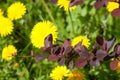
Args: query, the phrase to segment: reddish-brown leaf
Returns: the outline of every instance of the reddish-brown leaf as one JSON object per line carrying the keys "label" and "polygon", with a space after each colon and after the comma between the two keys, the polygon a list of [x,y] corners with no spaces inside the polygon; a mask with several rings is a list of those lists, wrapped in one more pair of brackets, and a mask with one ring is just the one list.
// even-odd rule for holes
{"label": "reddish-brown leaf", "polygon": [[93,66],[99,66],[100,65],[100,61],[96,59],[97,60],[90,60],[90,65]]}
{"label": "reddish-brown leaf", "polygon": [[112,60],[114,61],[110,62],[110,66],[111,70],[115,70],[118,64],[118,60],[116,59],[117,60]]}
{"label": "reddish-brown leaf", "polygon": [[59,56],[57,56],[53,54],[51,54],[48,58],[48,60],[52,60],[52,61],[60,59],[57,57]]}
{"label": "reddish-brown leaf", "polygon": [[64,57],[60,59],[58,63],[60,64],[58,65],[64,65],[66,59],[64,58],[66,57]]}
{"label": "reddish-brown leaf", "polygon": [[87,64],[87,60],[85,59],[80,59],[76,61],[76,67],[78,68],[83,67]]}
{"label": "reddish-brown leaf", "polygon": [[116,16],[114,17],[120,16],[120,8],[116,8],[118,9],[113,10],[111,14],[113,15],[111,16]]}

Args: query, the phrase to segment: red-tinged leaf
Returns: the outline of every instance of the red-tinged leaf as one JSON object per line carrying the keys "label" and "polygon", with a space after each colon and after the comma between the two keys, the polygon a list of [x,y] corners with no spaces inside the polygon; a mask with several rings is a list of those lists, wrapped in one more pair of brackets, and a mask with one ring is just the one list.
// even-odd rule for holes
{"label": "red-tinged leaf", "polygon": [[100,49],[98,51],[97,49],[96,56],[98,60],[103,60],[104,58],[107,54],[104,50]]}
{"label": "red-tinged leaf", "polygon": [[96,1],[94,5],[96,9],[98,9],[103,6],[104,3],[99,0],[97,1]]}
{"label": "red-tinged leaf", "polygon": [[79,43],[75,45],[74,50],[79,53],[80,51],[81,53],[81,45],[82,43],[80,41]]}
{"label": "red-tinged leaf", "polygon": [[87,60],[92,60],[94,58],[94,54],[90,54],[87,58]]}
{"label": "red-tinged leaf", "polygon": [[64,44],[64,48],[63,55],[65,55],[71,52],[72,48],[71,46],[71,42],[70,39],[66,39],[68,40],[65,40]]}
{"label": "red-tinged leaf", "polygon": [[112,2],[116,0],[107,0]]}
{"label": "red-tinged leaf", "polygon": [[74,64],[73,61],[74,60],[71,60],[68,65],[70,69],[71,68],[72,69]]}
{"label": "red-tinged leaf", "polygon": [[107,5],[108,1],[109,0],[97,0],[94,5],[96,9],[100,9],[99,8]]}
{"label": "red-tinged leaf", "polygon": [[116,39],[114,38],[113,38],[108,41],[107,42],[107,51],[108,51],[112,48],[114,44]]}
{"label": "red-tinged leaf", "polygon": [[110,66],[111,70],[115,70],[118,64],[118,60],[116,59],[117,60],[112,60],[114,61],[110,62]]}
{"label": "red-tinged leaf", "polygon": [[64,45],[65,48],[71,46],[71,42],[70,39],[66,39],[68,40],[65,40]]}
{"label": "red-tinged leaf", "polygon": [[87,58],[89,54],[88,55],[88,50],[85,46],[81,46],[81,51],[79,53],[81,59],[83,59]]}
{"label": "red-tinged leaf", "polygon": [[52,49],[52,54],[54,54],[58,56],[59,54],[59,56],[63,56],[64,47],[63,49],[63,47],[58,45],[54,45]]}
{"label": "red-tinged leaf", "polygon": [[50,3],[56,4],[58,0],[49,0],[52,2]]}
{"label": "red-tinged leaf", "polygon": [[114,48],[114,52],[117,52],[115,53],[120,54],[120,43],[116,44]]}
{"label": "red-tinged leaf", "polygon": [[103,60],[107,61],[108,60],[109,60],[117,55],[116,54],[115,52],[111,52],[111,53],[106,56],[105,56]]}
{"label": "red-tinged leaf", "polygon": [[83,2],[83,0],[71,0],[70,5],[69,3],[69,7],[71,7],[77,5],[75,6],[82,4]]}
{"label": "red-tinged leaf", "polygon": [[115,17],[120,16],[120,8],[116,8],[118,9],[113,10],[111,14],[113,14],[111,15]]}
{"label": "red-tinged leaf", "polygon": [[48,58],[48,60],[52,60],[52,61],[60,59],[59,58],[59,57],[53,54],[51,54]]}
{"label": "red-tinged leaf", "polygon": [[36,61],[45,59],[46,58],[48,57],[46,55],[38,54],[34,56],[34,58]]}
{"label": "red-tinged leaf", "polygon": [[95,56],[96,55],[97,49],[98,48],[96,48],[92,50],[92,52]]}
{"label": "red-tinged leaf", "polygon": [[64,47],[63,55],[65,55],[71,52],[72,51],[72,47],[70,46],[65,48]]}
{"label": "red-tinged leaf", "polygon": [[62,65],[60,66],[64,65],[66,58],[64,57],[60,59],[58,63],[60,64],[58,65]]}
{"label": "red-tinged leaf", "polygon": [[45,38],[44,43],[44,48],[47,48],[45,49],[52,47],[52,43],[53,39],[52,34],[50,34]]}
{"label": "red-tinged leaf", "polygon": [[90,65],[93,66],[99,66],[100,65],[100,61],[96,59],[97,60],[90,60]]}
{"label": "red-tinged leaf", "polygon": [[99,35],[96,39],[97,42],[101,47],[104,43],[104,38],[100,36]]}
{"label": "red-tinged leaf", "polygon": [[116,52],[112,52],[108,55],[111,57],[115,56],[116,54]]}
{"label": "red-tinged leaf", "polygon": [[93,47],[93,50],[96,49],[98,45],[97,42],[93,45],[92,49]]}
{"label": "red-tinged leaf", "polygon": [[103,49],[107,51],[107,41],[104,41],[104,45],[103,43],[102,48]]}
{"label": "red-tinged leaf", "polygon": [[78,68],[83,67],[87,64],[87,60],[85,59],[80,59],[76,61],[76,67]]}

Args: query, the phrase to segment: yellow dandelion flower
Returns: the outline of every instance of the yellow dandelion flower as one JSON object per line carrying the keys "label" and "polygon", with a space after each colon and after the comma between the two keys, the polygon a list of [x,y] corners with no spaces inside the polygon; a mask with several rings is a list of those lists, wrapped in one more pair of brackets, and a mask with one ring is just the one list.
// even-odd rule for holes
{"label": "yellow dandelion flower", "polygon": [[59,8],[63,7],[65,11],[68,11],[68,7],[71,11],[72,10],[76,8],[76,6],[69,7],[70,1],[72,0],[58,0],[57,5],[61,7]]}
{"label": "yellow dandelion flower", "polygon": [[0,17],[3,16],[3,12],[1,8],[0,11]]}
{"label": "yellow dandelion flower", "polygon": [[108,2],[107,9],[109,12],[112,12],[114,9],[119,8],[119,3],[113,2]]}
{"label": "yellow dandelion flower", "polygon": [[44,22],[40,22],[35,25],[32,30],[30,38],[32,43],[35,47],[40,48],[44,46],[44,39],[50,34],[52,34],[53,38],[53,44],[56,40],[58,32],[57,34],[57,28],[52,22],[48,21],[42,21]]}
{"label": "yellow dandelion flower", "polygon": [[50,74],[51,79],[56,80],[62,80],[69,72],[69,68],[68,70],[66,66],[56,66],[58,67],[54,68]]}
{"label": "yellow dandelion flower", "polygon": [[22,18],[22,17],[26,12],[26,7],[23,3],[19,2],[15,2],[17,3],[13,3],[10,7],[9,6],[7,12],[8,18],[11,18],[9,19],[14,20]]}
{"label": "yellow dandelion flower", "polygon": [[14,25],[13,22],[9,19],[4,17],[0,17],[0,33],[1,37],[3,37],[7,35],[12,33],[14,27],[12,26]]}
{"label": "yellow dandelion flower", "polygon": [[15,56],[12,56],[17,54],[17,49],[12,45],[8,45],[7,47],[3,48],[2,53],[2,58],[6,60],[10,60]]}
{"label": "yellow dandelion flower", "polygon": [[119,60],[118,65],[116,69],[117,72],[120,73],[120,62]]}
{"label": "yellow dandelion flower", "polygon": [[73,47],[80,42],[82,42],[82,45],[86,46],[88,48],[90,44],[89,39],[85,36],[79,36],[75,37],[72,41],[72,45]]}
{"label": "yellow dandelion flower", "polygon": [[76,70],[69,72],[70,73],[66,76],[68,77],[67,80],[85,80],[85,77],[83,73],[77,70]]}

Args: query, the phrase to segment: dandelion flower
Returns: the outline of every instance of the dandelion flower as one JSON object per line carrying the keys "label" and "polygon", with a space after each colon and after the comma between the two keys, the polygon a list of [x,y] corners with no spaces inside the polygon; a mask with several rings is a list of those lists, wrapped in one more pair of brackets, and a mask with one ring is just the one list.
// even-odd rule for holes
{"label": "dandelion flower", "polygon": [[68,11],[68,7],[71,11],[72,10],[76,8],[76,6],[69,7],[70,1],[72,0],[58,0],[57,5],[61,7],[59,8],[63,7],[65,11]]}
{"label": "dandelion flower", "polygon": [[75,37],[72,41],[72,45],[73,47],[80,42],[82,42],[82,45],[86,46],[88,48],[90,44],[89,39],[85,36],[79,36]]}
{"label": "dandelion flower", "polygon": [[120,73],[120,62],[119,60],[118,65],[116,69],[117,72]]}
{"label": "dandelion flower", "polygon": [[32,30],[30,38],[32,43],[35,47],[40,48],[44,46],[44,39],[50,34],[52,34],[53,38],[53,44],[56,40],[58,32],[57,34],[57,28],[52,22],[48,21],[42,21],[44,22],[40,22],[35,25]]}
{"label": "dandelion flower", "polygon": [[3,16],[3,12],[1,8],[0,11],[0,17]]}
{"label": "dandelion flower", "polygon": [[17,49],[12,45],[8,45],[7,47],[3,48],[2,53],[2,58],[6,60],[10,60],[15,56],[12,56],[17,54]]}
{"label": "dandelion flower", "polygon": [[107,9],[109,12],[112,12],[114,9],[119,8],[119,3],[115,2],[108,2]]}
{"label": "dandelion flower", "polygon": [[13,22],[9,19],[4,17],[0,17],[0,33],[1,37],[3,37],[7,35],[12,33],[14,27],[12,26],[14,25]]}
{"label": "dandelion flower", "polygon": [[14,20],[22,18],[22,17],[26,12],[26,7],[23,3],[19,2],[15,2],[17,3],[13,3],[10,7],[9,6],[7,12],[8,18],[11,18],[9,19]]}
{"label": "dandelion flower", "polygon": [[66,66],[56,66],[58,67],[54,68],[50,74],[51,79],[56,80],[62,80],[69,72],[69,68],[68,70]]}
{"label": "dandelion flower", "polygon": [[69,72],[70,73],[66,76],[68,77],[67,80],[85,80],[85,77],[83,73],[77,70],[76,70]]}

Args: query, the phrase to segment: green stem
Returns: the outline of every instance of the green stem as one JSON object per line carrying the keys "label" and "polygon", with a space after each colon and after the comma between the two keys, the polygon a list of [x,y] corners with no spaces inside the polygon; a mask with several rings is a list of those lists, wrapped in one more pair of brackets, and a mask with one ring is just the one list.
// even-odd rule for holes
{"label": "green stem", "polygon": [[24,48],[20,54],[21,54],[32,44],[30,43],[28,44],[26,44],[28,45]]}
{"label": "green stem", "polygon": [[71,30],[72,33],[75,34],[73,22],[72,16],[69,8],[68,7],[68,12],[69,14],[72,27]]}
{"label": "green stem", "polygon": [[48,6],[44,0],[42,0],[43,5],[45,8],[48,14],[52,21],[53,22],[55,23],[55,21],[49,8],[48,7]]}

